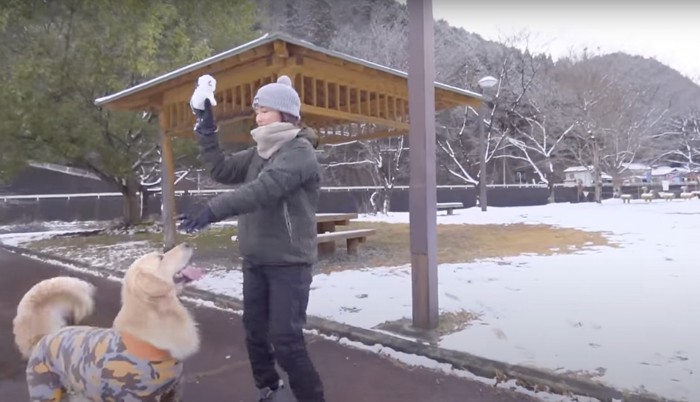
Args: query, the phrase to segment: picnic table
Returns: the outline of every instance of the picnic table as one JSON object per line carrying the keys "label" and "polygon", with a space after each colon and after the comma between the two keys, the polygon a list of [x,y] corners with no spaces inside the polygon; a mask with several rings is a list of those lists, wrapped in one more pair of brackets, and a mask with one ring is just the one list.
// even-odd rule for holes
{"label": "picnic table", "polygon": [[319,254],[333,254],[336,250],[336,240],[345,241],[348,254],[356,254],[359,244],[365,242],[367,237],[375,234],[375,229],[366,229],[348,230],[337,232],[335,226],[345,226],[349,225],[351,220],[358,218],[358,214],[354,213],[320,213],[316,215],[318,239],[317,240]]}
{"label": "picnic table", "polygon": [[[364,243],[367,237],[376,234],[375,229],[360,229],[340,231],[336,231],[336,226],[345,226],[349,225],[351,220],[358,218],[358,214],[354,213],[320,213],[316,214],[317,230],[317,245],[319,254],[325,255],[330,254],[334,254],[336,250],[336,241],[345,241],[348,254],[356,254],[360,243]],[[237,242],[237,236],[232,236],[231,240]]]}
{"label": "picnic table", "polygon": [[317,233],[320,234],[330,232],[335,232],[336,226],[340,225],[345,226],[349,225],[350,221],[358,218],[358,213],[316,213]]}

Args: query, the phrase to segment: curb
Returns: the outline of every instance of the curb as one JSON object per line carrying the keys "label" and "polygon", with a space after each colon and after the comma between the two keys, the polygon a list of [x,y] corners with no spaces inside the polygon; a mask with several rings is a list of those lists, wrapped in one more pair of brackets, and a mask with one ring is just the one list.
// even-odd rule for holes
{"label": "curb", "polygon": [[[598,399],[603,402],[611,402],[615,399],[627,402],[674,402],[671,400],[650,394],[637,394],[621,391],[610,386],[588,379],[558,374],[542,369],[506,363],[481,357],[465,352],[444,349],[431,345],[340,323],[314,316],[308,316],[306,329],[315,330],[323,335],[343,338],[370,346],[381,345],[399,352],[423,356],[441,363],[448,364],[458,370],[464,370],[480,377],[492,379],[497,383],[513,380],[520,386],[532,391],[568,395],[586,396]],[[83,262],[15,246],[11,246],[0,243],[0,249],[31,258],[39,258],[49,263],[53,262],[77,267],[91,272],[95,275],[105,277],[112,276],[122,278],[122,272],[103,267],[92,266]],[[183,291],[183,296],[210,301],[220,307],[242,311],[243,303],[235,298],[193,288],[188,288]]]}

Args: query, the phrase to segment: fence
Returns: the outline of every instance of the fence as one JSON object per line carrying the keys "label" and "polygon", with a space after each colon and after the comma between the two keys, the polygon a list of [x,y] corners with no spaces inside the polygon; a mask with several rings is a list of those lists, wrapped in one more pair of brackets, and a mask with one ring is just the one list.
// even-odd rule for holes
{"label": "fence", "polygon": [[[116,219],[122,216],[123,202],[121,193],[81,193],[70,194],[0,195],[0,224],[39,221],[80,221]],[[384,190],[380,187],[334,187],[322,189],[318,211],[322,213],[337,212],[358,212],[363,213],[372,211],[370,199],[375,192]],[[493,185],[488,187],[488,205],[495,207],[530,206],[547,204],[550,193],[546,185]],[[477,189],[473,186],[437,186],[437,202],[462,202],[466,209],[477,205]],[[195,204],[202,202],[215,195],[229,190],[195,190],[186,192],[176,191],[176,208],[180,211],[185,211]],[[575,187],[554,186],[554,202],[579,202],[592,201],[593,188],[584,188],[581,195]],[[394,212],[407,212],[409,208],[409,192],[407,186],[399,186],[391,190],[390,210]],[[160,214],[160,194],[154,194],[149,197],[146,215]],[[633,194],[636,199],[642,190],[640,186],[626,186],[622,188],[622,193]],[[603,186],[603,199],[613,197],[612,186]],[[682,185],[672,185],[668,190],[679,194],[682,190]],[[652,190],[661,191],[660,186]]]}

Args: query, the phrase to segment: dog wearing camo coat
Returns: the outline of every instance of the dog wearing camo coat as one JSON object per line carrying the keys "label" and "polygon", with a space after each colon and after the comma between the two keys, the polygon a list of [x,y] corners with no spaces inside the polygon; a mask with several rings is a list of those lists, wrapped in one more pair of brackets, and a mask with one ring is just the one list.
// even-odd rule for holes
{"label": "dog wearing camo coat", "polygon": [[122,306],[110,329],[75,325],[93,312],[95,287],[91,284],[78,278],[64,276],[47,279],[34,285],[19,302],[13,324],[15,342],[23,357],[28,360],[26,374],[30,402],[86,401],[152,402],[179,401],[182,397],[183,360],[199,351],[200,339],[196,323],[190,313],[177,298],[186,283],[200,278],[202,271],[189,265],[194,249],[184,242],[165,253],[152,252],[139,258],[127,269],[122,284],[121,292]]}

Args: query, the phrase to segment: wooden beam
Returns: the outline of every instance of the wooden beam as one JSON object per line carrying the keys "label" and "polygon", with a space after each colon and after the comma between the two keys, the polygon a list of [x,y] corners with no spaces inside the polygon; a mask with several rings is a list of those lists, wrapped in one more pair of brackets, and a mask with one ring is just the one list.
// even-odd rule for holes
{"label": "wooden beam", "polygon": [[[219,128],[220,133],[222,133],[230,130],[229,126],[234,126],[247,121],[253,122],[254,119],[252,107],[245,111],[234,114],[216,121]],[[167,130],[167,134],[171,136],[184,137],[189,137],[193,132],[193,124],[183,124]]]}
{"label": "wooden beam", "polygon": [[[354,86],[379,92],[404,99],[408,99],[408,88],[406,79],[364,66],[354,66],[347,62],[339,63],[331,60],[328,56],[318,58],[319,54],[306,52],[303,61],[306,73],[318,79],[329,80],[344,85]],[[435,88],[436,104],[441,105],[440,110],[458,106],[470,105],[475,107],[479,105],[479,99],[440,88]]]}
{"label": "wooden beam", "polygon": [[304,104],[301,108],[303,115],[314,115],[328,118],[343,119],[341,120],[352,121],[362,123],[370,123],[393,128],[398,129],[408,130],[408,124],[403,122],[399,122],[381,118],[358,114],[349,113],[337,110],[331,110]]}
{"label": "wooden beam", "polygon": [[164,240],[163,248],[166,252],[175,246],[176,236],[176,211],[174,187],[175,183],[175,173],[174,158],[172,149],[171,138],[166,132],[168,124],[169,114],[166,109],[162,109],[159,115],[161,155],[161,174],[162,178],[161,189],[162,217]]}
{"label": "wooden beam", "polygon": [[364,89],[370,89],[373,91],[379,91],[404,98],[408,98],[408,90],[406,81],[398,77],[394,77],[385,73],[384,76],[380,76],[349,70],[340,66],[319,61],[310,57],[305,57],[303,61],[305,74],[314,78]]}
{"label": "wooden beam", "polygon": [[289,53],[286,42],[280,40],[276,40],[273,44],[274,54],[275,56],[280,58],[285,59],[289,57]]}
{"label": "wooden beam", "polygon": [[441,109],[448,109],[454,107],[470,105],[476,108],[480,106],[481,100],[477,98],[467,96],[452,92],[444,89],[437,88],[435,89],[436,97],[435,95],[436,102],[442,103],[445,105]]}
{"label": "wooden beam", "polygon": [[[254,48],[245,52],[217,62],[193,71],[173,79],[159,84],[127,97],[116,100],[105,105],[104,107],[110,109],[145,110],[152,106],[148,100],[151,95],[161,93],[167,92],[182,86],[188,86],[192,90],[197,78],[204,74],[212,74],[219,80],[218,76],[225,72],[240,66],[249,66],[253,64],[257,61],[262,60],[267,64],[267,58],[272,54],[273,50],[272,44],[267,44],[258,48]],[[163,103],[169,103],[166,96]]]}
{"label": "wooden beam", "polygon": [[[217,81],[217,88],[216,95],[217,99],[221,98],[224,91],[235,88],[237,86],[254,81],[254,80],[269,76],[277,72],[277,67],[268,65],[266,60],[260,59],[246,65],[236,67],[224,72],[218,73],[213,75]],[[177,87],[172,88],[165,92],[164,97],[165,104],[180,102],[188,102],[195,87],[195,80],[190,83],[184,83]]]}
{"label": "wooden beam", "polygon": [[387,131],[371,132],[372,133],[359,134],[344,136],[346,135],[320,135],[319,140],[320,144],[338,144],[355,141],[359,141],[374,140],[384,138],[397,137],[406,135],[408,131],[398,130],[385,130]]}
{"label": "wooden beam", "polygon": [[[250,131],[245,124],[242,124],[240,129],[236,129],[223,132],[220,132],[219,135],[220,141],[224,143],[252,143],[253,141],[251,136]],[[171,138],[175,137],[180,138],[194,139],[195,134],[192,130],[188,132],[183,130],[171,136]]]}

